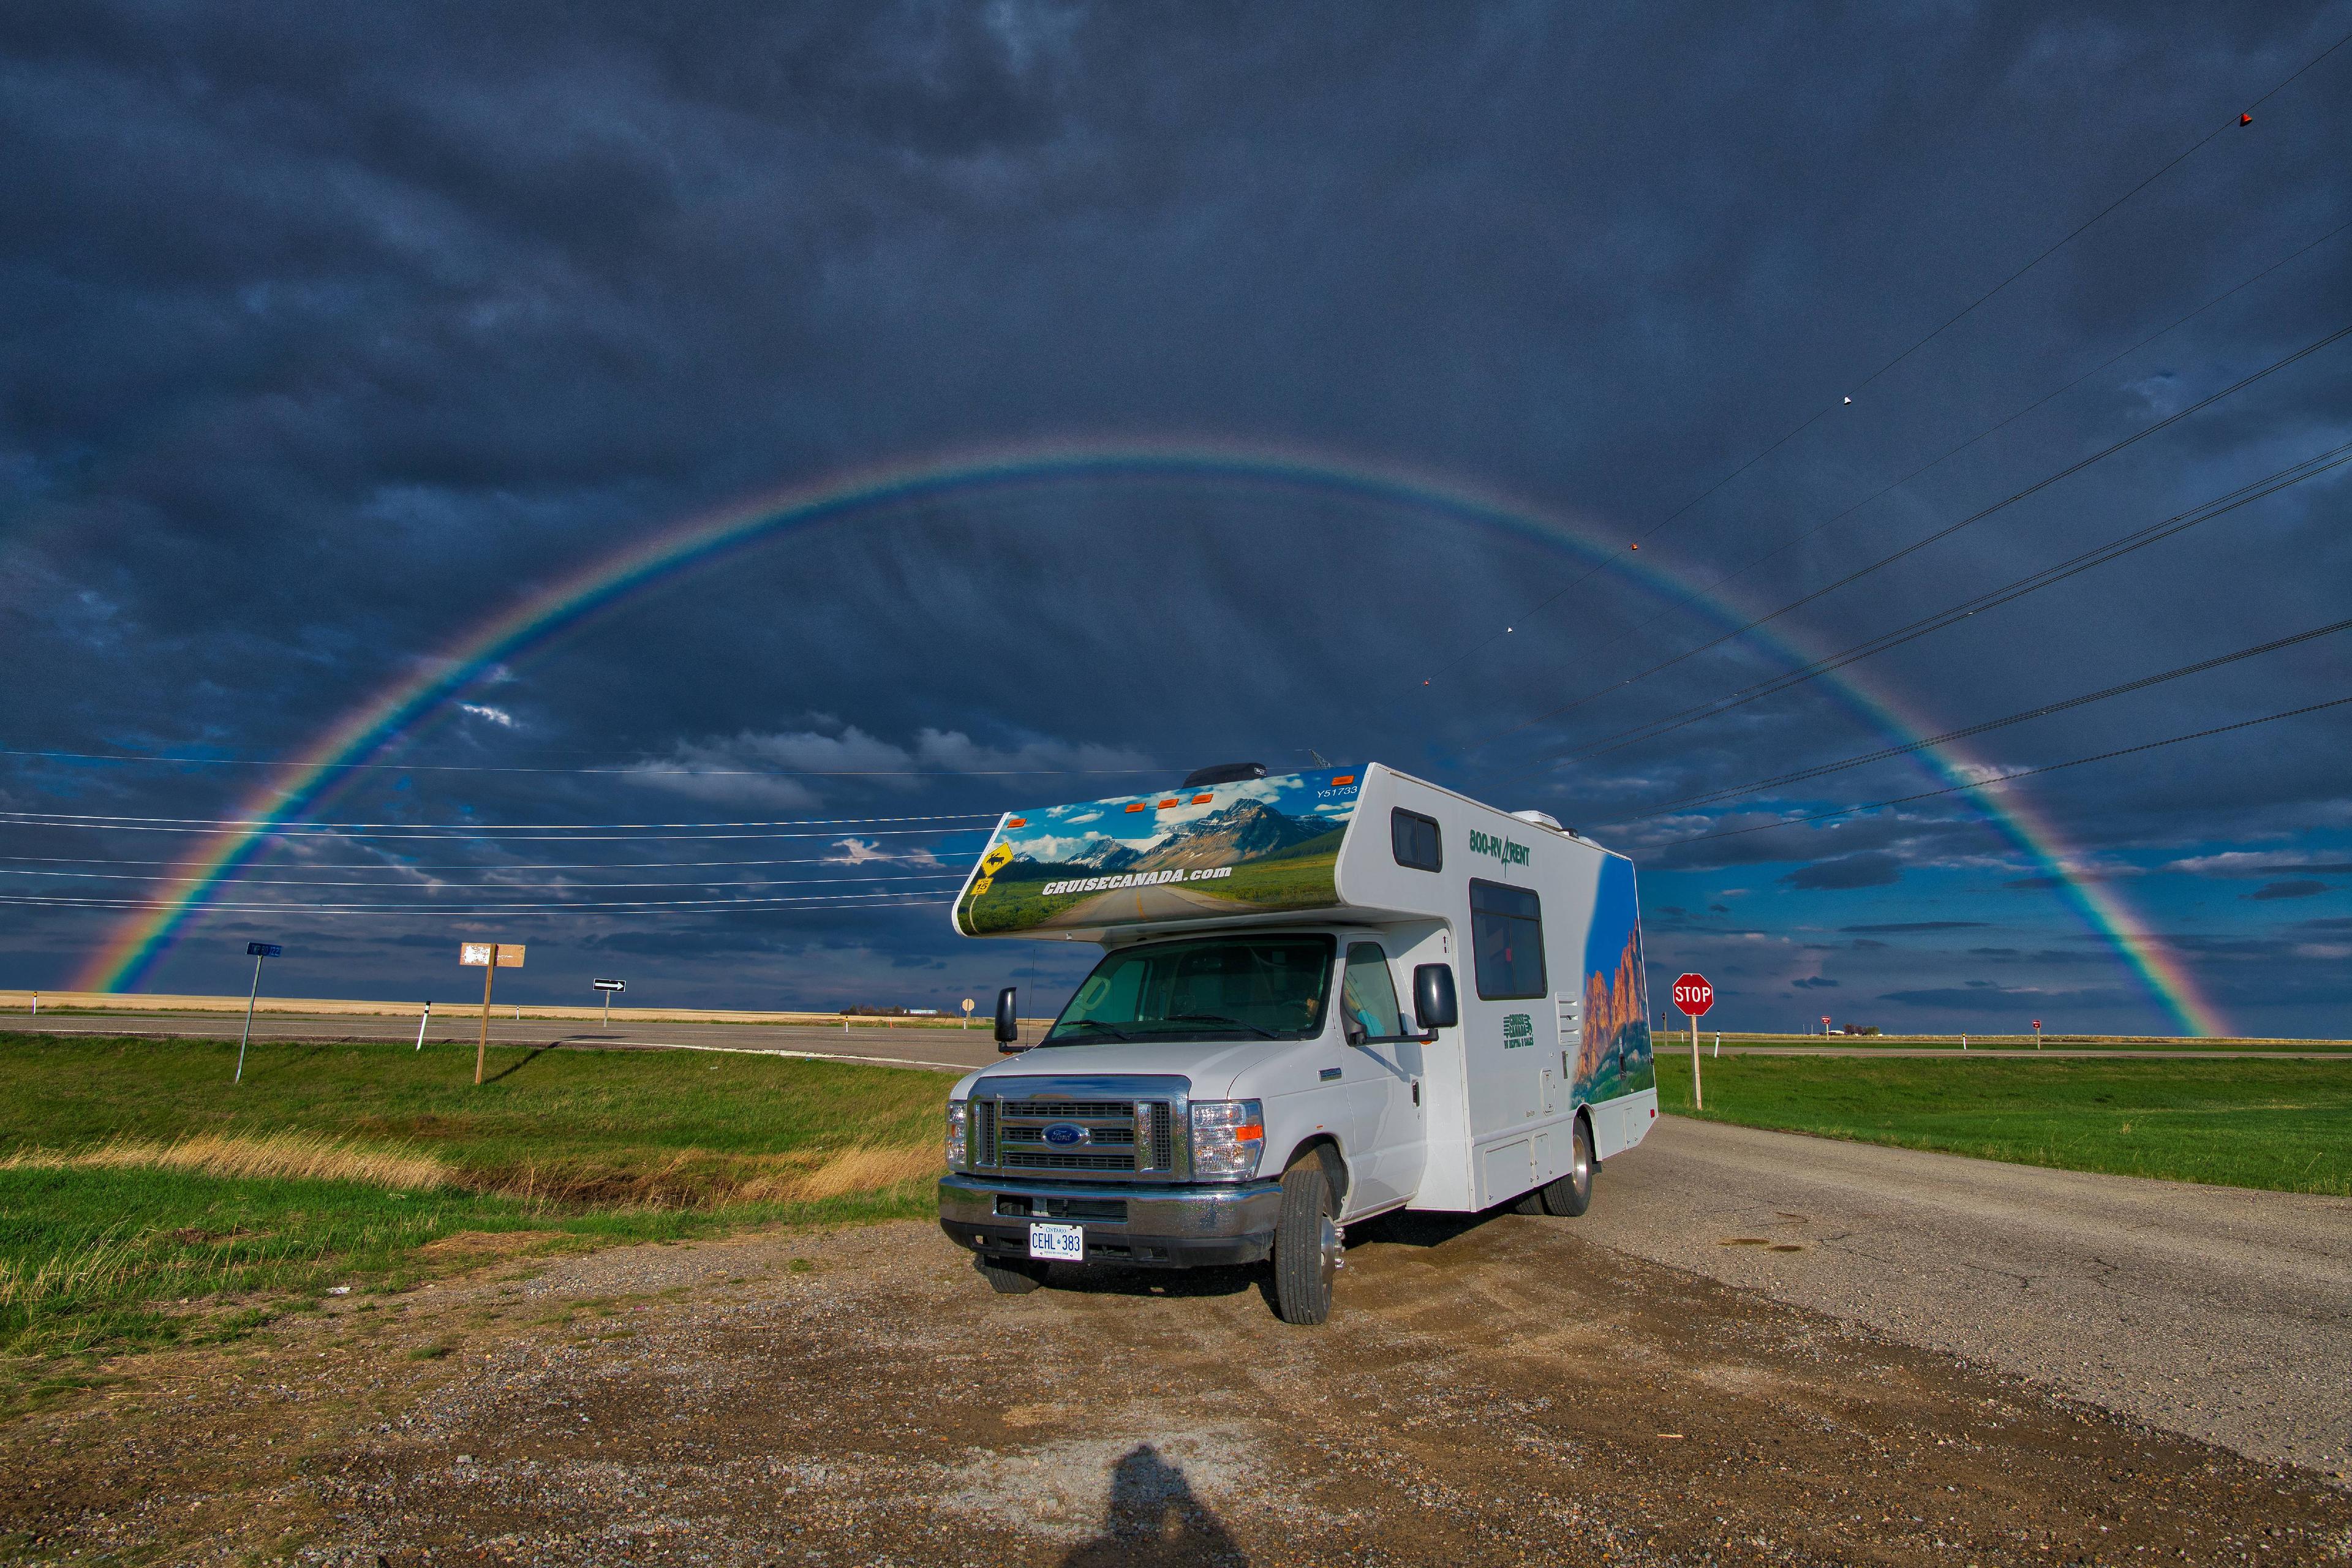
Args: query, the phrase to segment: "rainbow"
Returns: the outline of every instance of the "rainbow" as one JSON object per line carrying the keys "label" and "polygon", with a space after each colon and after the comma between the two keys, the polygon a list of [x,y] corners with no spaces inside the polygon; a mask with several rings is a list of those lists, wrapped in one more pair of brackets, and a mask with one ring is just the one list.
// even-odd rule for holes
{"label": "rainbow", "polygon": [[[173,867],[177,889],[126,917],[83,967],[74,988],[110,992],[135,989],[238,873],[271,848],[277,828],[300,819],[353,767],[377,760],[488,671],[529,655],[647,588],[777,536],[926,500],[1075,479],[1220,481],[1283,488],[1426,512],[1528,537],[1608,567],[1645,590],[1728,629],[1753,618],[1662,569],[1595,544],[1566,521],[1529,505],[1409,471],[1300,451],[1217,443],[1171,444],[1070,443],[925,459],[837,475],[688,518],[534,591],[460,635],[347,712],[278,768],[244,801],[233,825],[205,837]],[[1972,795],[1987,821],[2044,872],[2078,916],[2108,944],[2167,1015],[2193,1035],[2226,1034],[2223,1017],[2173,952],[2117,893],[2073,869],[2076,856],[2055,826],[2021,797]],[[1864,677],[1842,671],[1822,680],[1865,723],[1908,744],[1933,732]],[[1945,783],[1975,783],[1991,772],[1948,745],[1918,754]],[[1793,665],[1812,660],[1782,634],[1755,637]]]}

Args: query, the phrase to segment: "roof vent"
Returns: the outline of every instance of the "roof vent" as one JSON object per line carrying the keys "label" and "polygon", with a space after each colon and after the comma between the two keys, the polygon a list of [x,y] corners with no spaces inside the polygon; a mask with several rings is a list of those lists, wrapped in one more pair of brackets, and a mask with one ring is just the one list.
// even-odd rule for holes
{"label": "roof vent", "polygon": [[1267,776],[1267,769],[1262,763],[1245,762],[1214,765],[1196,770],[1186,777],[1180,787],[1189,789],[1260,779]]}
{"label": "roof vent", "polygon": [[1558,832],[1565,832],[1559,821],[1549,814],[1534,810],[1522,810],[1511,814],[1515,819],[1520,820]]}

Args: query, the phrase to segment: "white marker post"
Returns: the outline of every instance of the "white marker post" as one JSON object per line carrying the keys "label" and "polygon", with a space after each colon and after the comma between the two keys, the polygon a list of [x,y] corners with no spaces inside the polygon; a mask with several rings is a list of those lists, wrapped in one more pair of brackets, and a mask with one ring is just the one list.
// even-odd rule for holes
{"label": "white marker post", "polygon": [[425,1005],[423,1012],[420,1016],[420,1021],[415,1047],[416,1051],[420,1052],[430,1016],[432,1004],[429,999]]}
{"label": "white marker post", "polygon": [[257,994],[258,980],[263,963],[268,958],[282,955],[282,947],[277,944],[249,941],[247,953],[256,958],[252,985],[233,1083],[241,1084],[242,1067],[246,1055]]}

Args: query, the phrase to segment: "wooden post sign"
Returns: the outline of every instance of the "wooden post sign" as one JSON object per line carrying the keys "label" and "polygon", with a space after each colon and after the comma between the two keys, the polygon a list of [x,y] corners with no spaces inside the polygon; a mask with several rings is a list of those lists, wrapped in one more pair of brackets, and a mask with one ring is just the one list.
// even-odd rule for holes
{"label": "wooden post sign", "polygon": [[493,977],[497,967],[520,967],[524,965],[526,950],[525,945],[493,942],[461,942],[460,965],[485,967],[485,983],[475,1079],[477,1087],[483,1083]]}

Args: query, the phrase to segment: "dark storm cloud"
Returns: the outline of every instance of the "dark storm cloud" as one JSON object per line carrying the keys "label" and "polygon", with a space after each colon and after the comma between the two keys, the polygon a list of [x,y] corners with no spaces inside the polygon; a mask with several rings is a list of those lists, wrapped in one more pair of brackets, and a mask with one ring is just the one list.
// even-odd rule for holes
{"label": "dark storm cloud", "polygon": [[2251,893],[2239,896],[2244,900],[2260,901],[2312,897],[2328,890],[2328,884],[2312,879],[2290,879],[2269,883]]}
{"label": "dark storm cloud", "polygon": [[1924,921],[1843,926],[1841,931],[1884,934],[1947,931],[1981,928],[1986,922],[1938,921]]}
{"label": "dark storm cloud", "polygon": [[1903,868],[1901,862],[1888,853],[1874,851],[1811,863],[1782,876],[1779,880],[1791,889],[1801,890],[1870,888],[1893,885],[1900,879]]}
{"label": "dark storm cloud", "polygon": [[[1987,11],[1151,9],[1076,5],[510,8],[44,7],[0,28],[0,745],[280,757],[484,616],[662,525],[753,491],[920,454],[1103,433],[1319,446],[1528,497],[1668,571],[1768,610],[2045,476],[2340,326],[2352,244],[2337,238],[1881,500],[1855,503],[2352,216],[2335,153],[2352,134],[2342,53],[1883,377],[1868,374],[2352,26],[2352,3],[2224,13],[2187,5]],[[1597,747],[1786,668],[1754,638],[1634,678],[1717,632],[1702,607],[1455,518],[1260,486],[1073,482],[936,498],[780,541],[636,598],[472,691],[397,752],[410,764],[608,769],[602,773],[363,772],[318,808],[337,821],[580,823],[980,812],[1109,793],[1211,760],[1381,757],[1508,806],[1541,805],[1638,858],[1667,929],[1784,994],[1800,922],[1854,931],[1960,929],[1922,917],[2003,885],[2001,940],[2043,953],[2081,928],[2055,878],[1967,795],[1729,838],[1696,837],[1944,786],[1952,775],[1903,757],[1691,814],[1645,813],[1902,740],[1820,681],[1630,747]],[[456,931],[529,927],[534,987],[623,956],[710,1002],[943,1000],[1013,975],[1042,993],[1070,983],[1084,956],[952,940],[941,910],[712,905],[830,868],[736,864],[838,854],[852,831],[800,845],[446,843],[433,857],[357,837],[275,849],[226,901],[178,947],[158,987],[226,987],[245,932],[302,931],[320,991],[404,994],[440,984]],[[1927,731],[1969,723],[2333,619],[2329,587],[2352,575],[2339,474],[1854,668]],[[2104,879],[2261,1006],[2266,888],[2343,873],[2352,844],[2339,771],[2352,730],[2342,710],[2009,785],[2069,841],[2068,878]],[[1838,649],[2345,440],[2352,400],[2338,346],[1776,626],[1809,649]],[[2341,656],[2315,645],[1986,736],[1956,767],[2031,767],[2315,700]],[[252,771],[15,760],[0,769],[0,806],[196,817],[241,810]],[[128,892],[184,846],[171,836],[7,826],[0,869],[102,872],[129,881],[0,876],[8,891]],[[0,983],[60,980],[107,929],[99,912],[0,903]],[[450,910],[495,897],[581,906],[620,880],[668,880],[632,913],[306,916],[335,878]],[[1906,944],[1864,984],[1957,993],[1965,956]],[[2155,1016],[2120,972],[2074,1005],[2140,1027]],[[919,848],[960,869],[973,838],[866,838],[912,868]],[[1697,506],[1684,505],[1821,407],[1830,415]],[[2267,885],[2217,913],[2200,893],[2234,876]]]}

